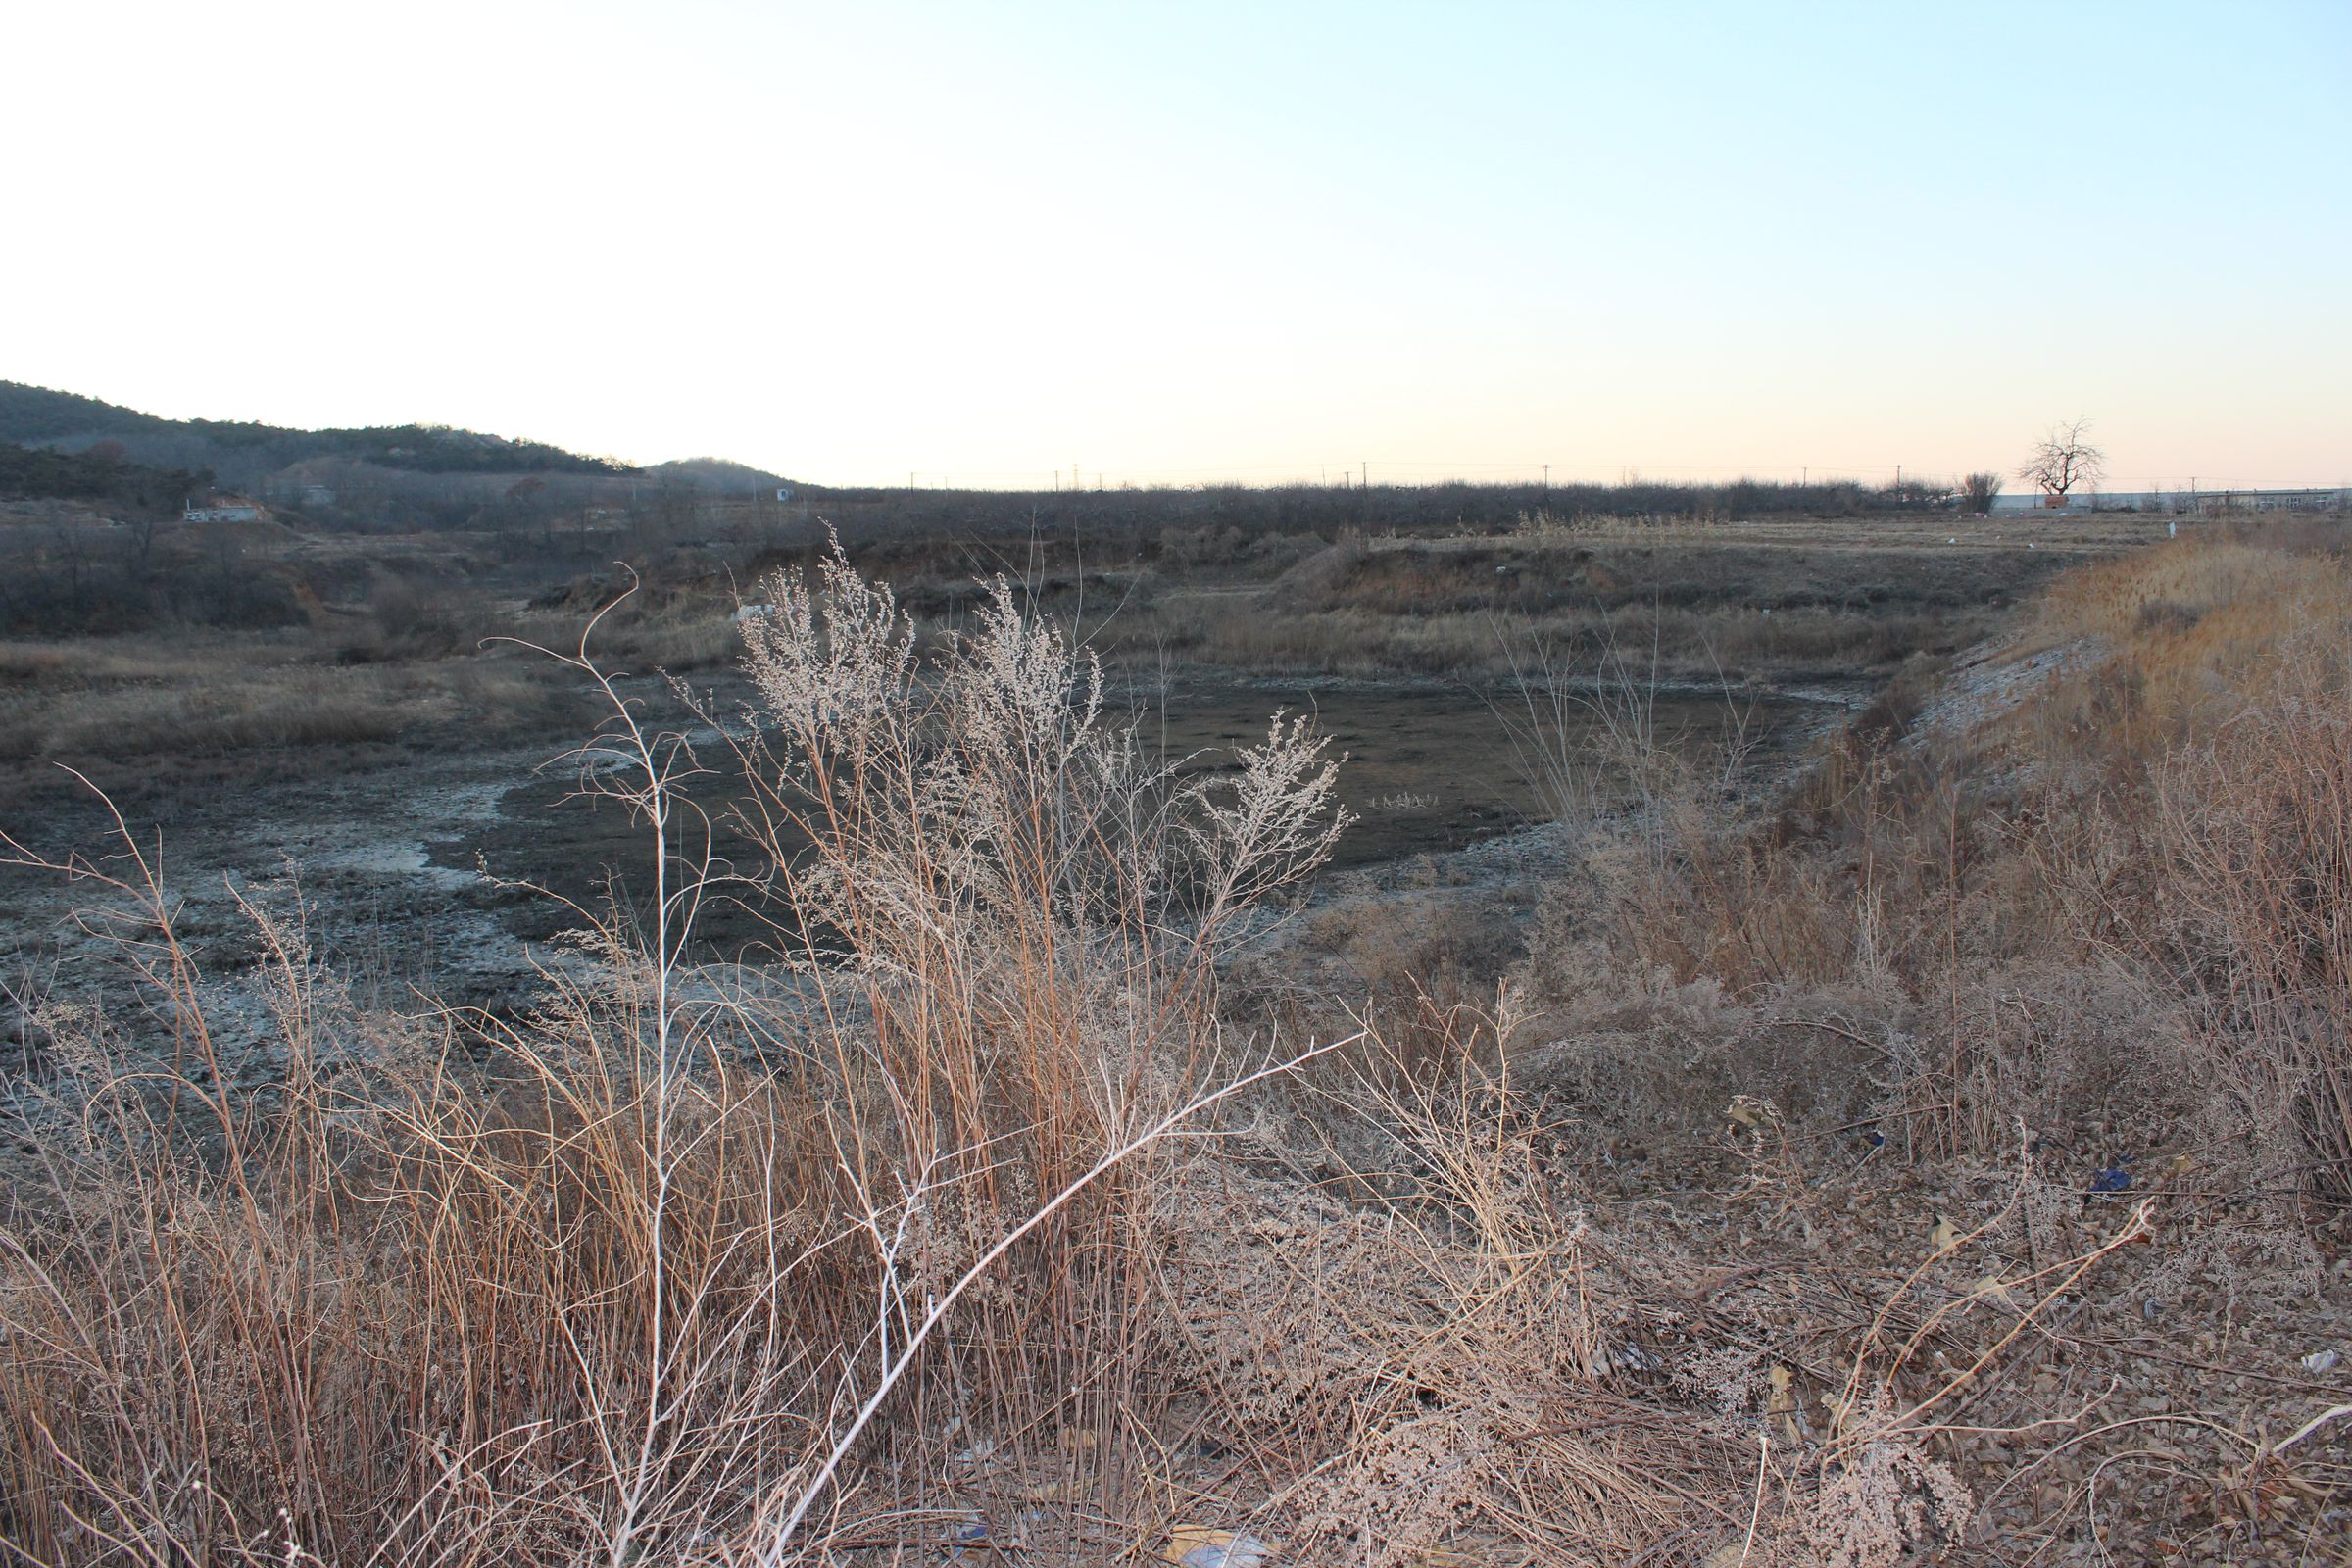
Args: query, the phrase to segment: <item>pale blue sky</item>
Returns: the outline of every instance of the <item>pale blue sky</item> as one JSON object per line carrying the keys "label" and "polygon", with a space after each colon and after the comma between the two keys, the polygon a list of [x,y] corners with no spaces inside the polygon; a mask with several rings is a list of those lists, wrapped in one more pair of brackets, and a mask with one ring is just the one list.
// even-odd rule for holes
{"label": "pale blue sky", "polygon": [[12,237],[0,251],[0,373],[171,413],[326,424],[438,419],[648,460],[712,451],[818,481],[1035,482],[1068,466],[1140,480],[1307,475],[1371,460],[1375,478],[1554,470],[1554,477],[2008,467],[2050,421],[2087,413],[2114,458],[2112,483],[2339,483],[2351,477],[2352,4],[1814,6],[613,4],[423,3],[394,9],[221,2],[21,8],[0,78],[0,133],[15,150]]}

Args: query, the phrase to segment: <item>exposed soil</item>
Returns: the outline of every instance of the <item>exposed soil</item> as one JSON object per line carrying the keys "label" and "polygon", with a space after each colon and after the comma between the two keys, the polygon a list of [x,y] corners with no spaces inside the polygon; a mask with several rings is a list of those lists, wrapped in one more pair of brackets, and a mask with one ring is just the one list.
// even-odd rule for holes
{"label": "exposed soil", "polygon": [[[479,752],[419,745],[373,750],[365,768],[318,776],[259,777],[237,788],[172,792],[144,805],[129,824],[146,846],[161,842],[180,930],[209,973],[234,976],[256,957],[256,940],[239,897],[302,904],[312,937],[366,986],[398,997],[418,986],[456,1003],[519,1004],[536,985],[534,966],[557,932],[584,923],[564,901],[598,907],[612,885],[627,898],[648,860],[644,830],[615,803],[581,792],[577,763],[561,760],[566,742],[556,738]],[[1344,765],[1341,798],[1356,817],[1325,877],[1335,892],[1359,873],[1428,856],[1446,857],[1527,825],[1535,802],[1494,701],[1469,688],[1403,684],[1250,682],[1175,683],[1162,702],[1144,703],[1147,740],[1192,767],[1223,766],[1233,746],[1260,741],[1273,711],[1311,711]],[[0,940],[18,953],[10,966],[43,990],[91,983],[113,949],[71,921],[95,891],[49,874],[0,871]],[[1762,766],[1818,731],[1838,710],[1818,698],[1767,701],[1740,709]],[[107,850],[108,816],[91,802],[48,810],[22,838],[48,855]],[[1699,745],[1721,734],[1734,715],[1721,697],[1669,693],[1656,703],[1659,732]],[[723,903],[706,910],[705,935],[718,952],[736,952],[768,934],[761,916]],[[723,771],[696,782],[703,804],[722,822],[730,791]],[[749,865],[754,849],[722,830],[716,852]]]}
{"label": "exposed soil", "polygon": [[[1171,685],[1164,698],[1139,702],[1145,741],[1188,770],[1228,767],[1234,748],[1263,742],[1273,712],[1311,713],[1342,765],[1340,799],[1354,817],[1325,875],[1368,868],[1426,855],[1448,855],[1528,824],[1537,806],[1531,782],[1517,764],[1500,698],[1462,687],[1331,683],[1230,682]],[[491,813],[431,845],[432,867],[459,872],[479,864],[587,905],[600,901],[615,872],[623,884],[647,859],[643,829],[611,801],[580,791],[576,770],[550,769],[512,784]],[[1658,733],[1672,744],[1706,745],[1742,720],[1762,759],[1814,733],[1833,710],[1820,703],[1780,700],[1730,707],[1722,698],[1665,694],[1656,703]],[[760,850],[724,825],[732,792],[722,771],[688,791],[721,827],[713,851],[742,867],[757,865]],[[760,914],[724,903],[705,908],[704,934],[722,953],[764,939],[768,928]],[[575,919],[555,900],[506,906],[501,920],[508,934],[541,940]]]}

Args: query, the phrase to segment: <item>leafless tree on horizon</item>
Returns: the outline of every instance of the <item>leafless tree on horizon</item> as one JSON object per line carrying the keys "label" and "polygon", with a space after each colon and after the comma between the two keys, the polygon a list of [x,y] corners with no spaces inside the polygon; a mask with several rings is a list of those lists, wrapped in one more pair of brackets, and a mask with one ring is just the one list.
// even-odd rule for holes
{"label": "leafless tree on horizon", "polygon": [[2085,416],[2074,421],[2053,425],[2047,435],[2034,447],[2017,472],[2019,477],[2034,482],[2049,499],[2049,505],[2063,505],[2070,492],[2079,485],[2095,485],[2105,472],[2105,453],[2084,439],[2091,423]]}

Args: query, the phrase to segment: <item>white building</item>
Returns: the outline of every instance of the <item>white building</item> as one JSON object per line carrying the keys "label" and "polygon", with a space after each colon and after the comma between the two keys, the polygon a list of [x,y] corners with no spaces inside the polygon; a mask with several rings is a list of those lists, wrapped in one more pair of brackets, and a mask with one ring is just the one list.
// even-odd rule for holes
{"label": "white building", "polygon": [[183,521],[190,523],[259,521],[262,509],[255,503],[240,497],[222,496],[214,498],[204,505],[187,504],[183,512]]}

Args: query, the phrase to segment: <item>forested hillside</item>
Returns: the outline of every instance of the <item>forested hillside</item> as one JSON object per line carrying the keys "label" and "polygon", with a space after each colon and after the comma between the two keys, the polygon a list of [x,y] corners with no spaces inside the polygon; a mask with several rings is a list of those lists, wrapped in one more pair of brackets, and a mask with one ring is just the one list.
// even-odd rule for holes
{"label": "forested hillside", "polygon": [[615,460],[580,455],[544,443],[425,424],[304,430],[254,422],[206,419],[172,420],[74,394],[11,382],[0,382],[0,441],[77,452],[111,439],[130,460],[155,466],[214,469],[226,482],[251,485],[263,475],[318,459],[356,461],[390,469],[428,474],[523,474],[628,475],[636,470]]}

